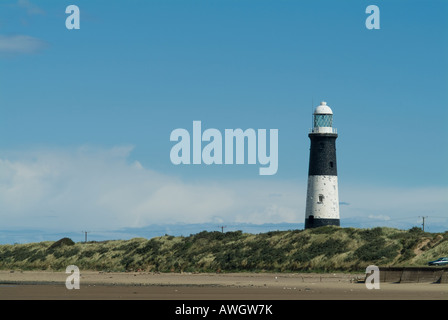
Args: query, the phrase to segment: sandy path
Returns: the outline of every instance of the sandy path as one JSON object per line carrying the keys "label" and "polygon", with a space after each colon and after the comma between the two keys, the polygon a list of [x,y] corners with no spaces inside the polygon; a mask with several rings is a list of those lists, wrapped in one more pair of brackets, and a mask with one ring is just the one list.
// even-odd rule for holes
{"label": "sandy path", "polygon": [[[359,274],[323,274],[277,273],[223,273],[219,274],[213,273],[150,273],[146,272],[126,273],[108,273],[93,271],[81,271],[80,283],[87,284],[128,285],[206,285],[233,286],[256,286],[260,287],[267,286],[273,287],[292,286],[296,286],[305,283],[325,282],[349,283],[354,279],[363,279],[365,275]],[[0,283],[64,283],[68,275],[64,272],[30,271],[0,271]]]}
{"label": "sandy path", "polygon": [[398,284],[390,283],[382,283],[380,290],[368,290],[364,284],[355,280],[364,278],[362,274],[355,275],[345,274],[302,274],[256,273],[208,274],[172,273],[115,273],[81,272],[80,290],[68,290],[65,286],[65,280],[68,275],[63,272],[18,272],[0,271],[0,299],[124,299],[193,300],[239,300],[243,299],[256,300],[307,300],[336,299],[341,300],[384,299],[415,300],[413,299],[448,300],[448,285],[444,284],[418,283]]}

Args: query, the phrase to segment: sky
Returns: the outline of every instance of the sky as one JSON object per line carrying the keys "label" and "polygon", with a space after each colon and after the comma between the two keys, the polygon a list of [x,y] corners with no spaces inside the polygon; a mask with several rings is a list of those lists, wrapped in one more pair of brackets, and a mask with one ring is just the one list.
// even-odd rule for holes
{"label": "sky", "polygon": [[[448,117],[448,1],[402,1],[193,0],[101,1],[0,0],[0,243],[57,240],[61,234],[73,234],[75,241],[83,239],[82,230],[90,230],[92,237],[114,237],[119,230],[146,230],[152,226],[180,234],[190,225],[225,226],[287,224],[289,228],[303,228],[310,143],[308,136],[314,108],[324,99],[334,112],[333,126],[338,130],[337,150],[341,227],[387,226],[405,229],[421,225],[424,216],[426,231],[439,232],[448,230],[448,134],[446,128]],[[259,164],[175,165],[170,161],[170,150],[176,143],[170,140],[171,131],[181,127],[193,134],[193,121],[201,121],[202,129],[274,129],[278,129],[278,169],[275,175],[259,175]],[[80,29],[66,29],[66,7],[75,3],[80,9]],[[373,3],[379,8],[380,29],[366,29],[366,7]]]}

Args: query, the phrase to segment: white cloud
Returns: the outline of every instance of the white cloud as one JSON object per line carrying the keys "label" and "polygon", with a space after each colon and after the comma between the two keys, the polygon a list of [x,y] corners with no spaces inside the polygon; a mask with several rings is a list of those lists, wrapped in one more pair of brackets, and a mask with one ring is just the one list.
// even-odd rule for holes
{"label": "white cloud", "polygon": [[49,45],[44,41],[40,39],[25,35],[16,35],[10,36],[0,35],[0,53],[11,54],[26,54],[37,53]]}
{"label": "white cloud", "polygon": [[44,10],[32,3],[28,0],[18,0],[17,5],[22,8],[26,10],[26,12],[30,15],[41,15],[45,14]]}
{"label": "white cloud", "polygon": [[303,213],[301,201],[296,201],[297,195],[304,192],[292,183],[277,183],[254,181],[238,181],[219,183],[206,180],[199,182],[185,182],[175,177],[158,173],[144,167],[137,161],[129,163],[128,159],[133,147],[119,147],[107,150],[83,147],[75,150],[44,150],[25,152],[7,156],[0,160],[0,218],[3,227],[8,226],[13,227],[58,228],[62,230],[89,229],[103,230],[126,227],[140,227],[152,224],[175,223],[199,223],[215,221],[231,221],[260,223],[269,222],[300,221]]}
{"label": "white cloud", "polygon": [[413,226],[421,226],[421,216],[429,216],[428,223],[432,230],[448,228],[448,218],[446,214],[446,209],[448,206],[448,188],[444,187],[416,186],[403,187],[391,186],[386,187],[358,184],[360,185],[339,185],[340,196],[341,200],[347,201],[351,205],[340,207],[341,223],[345,221],[345,226],[362,227],[386,226],[390,227],[407,229]]}
{"label": "white cloud", "polygon": [[389,216],[385,215],[369,215],[368,218],[371,219],[375,220],[388,221],[392,219]]}
{"label": "white cloud", "polygon": [[[219,223],[303,223],[305,211],[306,181],[281,181],[259,177],[252,179],[211,181],[205,177],[201,180],[187,181],[146,168],[139,161],[129,161],[133,146],[122,146],[109,149],[82,147],[76,149],[54,150],[43,149],[31,151],[11,153],[3,152],[0,161],[0,218],[2,229],[13,228],[56,229],[62,231],[99,230],[114,230],[127,227],[142,227],[155,224],[196,223],[214,222]],[[345,221],[369,221],[395,227],[403,220],[417,221],[418,216],[443,216],[448,205],[448,190],[444,188],[409,188],[362,186],[347,186],[340,183],[340,200],[347,201],[350,205],[340,207],[342,227]]]}

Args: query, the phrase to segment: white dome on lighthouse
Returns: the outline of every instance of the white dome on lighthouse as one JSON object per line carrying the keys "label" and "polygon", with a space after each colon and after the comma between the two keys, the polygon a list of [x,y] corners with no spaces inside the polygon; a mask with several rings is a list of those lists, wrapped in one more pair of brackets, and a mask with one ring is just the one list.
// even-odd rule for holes
{"label": "white dome on lighthouse", "polygon": [[330,114],[332,115],[333,113],[331,109],[327,104],[325,101],[322,101],[320,105],[316,107],[315,112],[314,110],[314,115],[319,114]]}

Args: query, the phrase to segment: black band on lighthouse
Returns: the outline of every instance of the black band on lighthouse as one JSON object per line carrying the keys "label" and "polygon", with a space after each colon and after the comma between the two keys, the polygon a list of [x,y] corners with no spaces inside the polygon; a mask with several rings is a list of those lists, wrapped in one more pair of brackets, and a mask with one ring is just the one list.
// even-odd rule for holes
{"label": "black band on lighthouse", "polygon": [[317,218],[312,217],[314,216],[309,216],[309,217],[305,219],[305,229],[312,228],[320,227],[329,225],[336,226],[340,226],[340,219]]}
{"label": "black band on lighthouse", "polygon": [[330,175],[337,176],[336,151],[336,143],[337,134],[328,133],[326,134],[319,133],[321,134],[310,133],[309,137],[311,141],[310,153],[309,170],[308,175]]}

